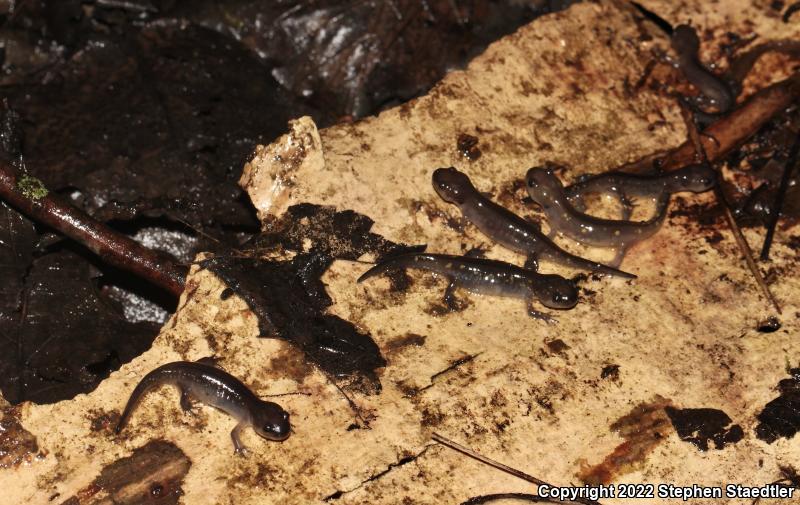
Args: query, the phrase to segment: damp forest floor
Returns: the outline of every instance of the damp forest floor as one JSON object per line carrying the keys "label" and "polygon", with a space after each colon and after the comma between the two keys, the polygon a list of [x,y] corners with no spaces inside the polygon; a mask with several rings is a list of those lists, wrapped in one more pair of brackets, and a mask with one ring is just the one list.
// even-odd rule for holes
{"label": "damp forest floor", "polygon": [[[791,218],[778,227],[769,262],[758,263],[782,309],[779,314],[761,295],[711,194],[674,197],[662,231],[629,250],[622,267],[638,276],[635,280],[590,276],[580,279],[580,302],[550,325],[529,317],[522,302],[460,293],[455,311],[442,303],[445,281],[419,272],[355,282],[376,258],[425,245],[428,252],[459,254],[480,246],[488,257],[522,264],[523,258],[491,243],[435,194],[429,180],[435,168],[454,166],[467,173],[479,190],[526,218],[542,218],[527,201],[521,180],[527,168],[551,162],[566,166],[563,178],[609,169],[685,142],[687,135],[676,100],[657,83],[672,67],[658,59],[669,47],[668,37],[627,2],[584,2],[537,19],[492,44],[463,70],[450,72],[426,94],[370,117],[324,128],[310,116],[294,118],[273,142],[264,142],[245,165],[239,184],[255,207],[262,234],[229,252],[207,251],[198,255],[177,308],[147,350],[113,372],[92,391],[54,404],[5,406],[0,443],[5,449],[0,484],[12,503],[95,503],[110,496],[118,502],[213,503],[457,504],[477,495],[536,491],[536,486],[481,464],[432,440],[434,432],[552,484],[616,483],[702,485],[792,483],[800,460],[800,346],[799,227]],[[121,435],[112,432],[128,394],[145,373],[169,361],[207,357],[291,413],[292,435],[284,442],[269,442],[246,430],[247,457],[235,456],[229,435],[235,421],[206,406],[184,414],[175,391],[165,388],[148,396]],[[640,3],[673,24],[690,21],[701,28],[704,60],[725,62],[722,46],[733,38],[763,40],[799,37],[798,28],[764,2],[709,3],[652,1]],[[796,61],[766,58],[755,67],[744,94],[787,77]],[[598,260],[610,259],[608,251],[581,248],[558,238],[566,248]],[[763,227],[752,225],[743,230],[753,248],[763,240]],[[577,273],[543,261],[542,270],[571,276]],[[640,503],[618,497],[602,504]],[[305,320],[291,321],[294,306]],[[133,476],[126,486],[119,481],[126,472]],[[331,354],[357,358],[338,362]],[[635,86],[649,72],[648,85]]]}

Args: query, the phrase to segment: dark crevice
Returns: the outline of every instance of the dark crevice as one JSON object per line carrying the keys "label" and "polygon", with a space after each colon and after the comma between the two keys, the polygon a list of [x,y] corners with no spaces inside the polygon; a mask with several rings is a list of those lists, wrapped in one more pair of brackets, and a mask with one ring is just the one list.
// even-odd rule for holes
{"label": "dark crevice", "polygon": [[346,494],[352,492],[361,488],[368,483],[373,482],[383,477],[395,469],[415,461],[422,456],[432,447],[439,444],[431,444],[424,447],[419,453],[403,457],[397,461],[388,465],[387,468],[369,477],[361,482],[358,486],[346,491],[338,490],[324,498],[323,501],[328,502],[337,500]]}
{"label": "dark crevice", "polygon": [[131,323],[152,323],[153,339],[158,329],[156,325],[164,322],[159,320],[144,318],[131,318],[126,315],[141,309],[143,305],[151,305],[160,309],[166,314],[173,312],[177,306],[177,299],[169,293],[155,286],[146,280],[137,276],[133,276],[128,272],[105,263],[90,251],[78,243],[65,239],[48,244],[42,255],[69,253],[73,254],[82,261],[87,263],[89,267],[91,280],[90,284],[97,299],[108,307],[111,312]]}
{"label": "dark crevice", "polygon": [[440,377],[474,360],[474,359],[482,354],[482,351],[471,355],[467,355],[457,359],[452,362],[444,369],[430,376],[430,384],[416,391],[419,392],[426,390],[433,386],[436,380]]}
{"label": "dark crevice", "polygon": [[430,378],[431,382],[435,381],[439,377],[459,367],[464,364],[469,363],[482,353],[475,353],[477,354],[469,355],[465,356],[454,361],[446,368],[434,374]]}

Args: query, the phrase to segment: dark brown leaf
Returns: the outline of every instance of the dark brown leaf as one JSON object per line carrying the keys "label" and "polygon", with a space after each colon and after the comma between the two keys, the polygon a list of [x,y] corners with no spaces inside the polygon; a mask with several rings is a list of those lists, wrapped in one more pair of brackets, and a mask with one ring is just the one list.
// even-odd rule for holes
{"label": "dark brown leaf", "polygon": [[5,398],[13,404],[28,400],[40,403],[51,403],[93,390],[104,377],[148,348],[157,329],[149,324],[134,324],[126,322],[117,311],[99,296],[90,264],[74,252],[63,250],[34,259],[37,236],[31,223],[3,205],[0,209],[0,265],[4,281],[0,290],[0,388]]}

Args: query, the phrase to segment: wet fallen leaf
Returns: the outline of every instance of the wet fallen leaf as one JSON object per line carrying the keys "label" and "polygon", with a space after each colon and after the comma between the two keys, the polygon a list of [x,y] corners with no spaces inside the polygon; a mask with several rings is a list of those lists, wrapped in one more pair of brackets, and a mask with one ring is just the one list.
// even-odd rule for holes
{"label": "wet fallen leaf", "polygon": [[[153,324],[127,322],[122,316],[121,310],[110,305],[110,301],[101,297],[90,265],[74,252],[63,250],[46,254],[33,260],[27,268],[18,255],[13,255],[12,265],[23,265],[22,271],[11,271],[5,279],[3,317],[0,321],[0,388],[5,399],[14,404],[25,401],[44,403],[57,402],[94,389],[101,380],[149,347],[154,335]],[[19,246],[20,233],[8,240],[8,228],[0,229],[8,248]],[[18,220],[18,216],[8,216],[13,212],[4,207],[6,222]]]}

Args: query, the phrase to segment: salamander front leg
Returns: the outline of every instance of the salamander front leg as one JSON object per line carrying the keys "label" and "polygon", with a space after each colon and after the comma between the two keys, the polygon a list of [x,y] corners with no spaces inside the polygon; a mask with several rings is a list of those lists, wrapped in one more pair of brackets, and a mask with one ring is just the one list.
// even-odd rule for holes
{"label": "salamander front leg", "polygon": [[534,271],[538,271],[538,259],[536,255],[534,254],[530,254],[526,259],[524,266],[526,269]]}
{"label": "salamander front leg", "polygon": [[231,437],[235,449],[235,453],[242,456],[246,456],[248,452],[247,448],[241,443],[240,437],[242,430],[247,426],[243,423],[238,423],[231,432]]}
{"label": "salamander front leg", "polygon": [[181,409],[185,412],[192,413],[193,407],[190,397],[188,392],[182,388],[180,390],[180,405]]}
{"label": "salamander front leg", "polygon": [[559,321],[554,317],[536,310],[533,305],[533,299],[529,299],[527,302],[528,314],[529,316],[539,320],[541,320],[549,324],[555,324]]}
{"label": "salamander front leg", "polygon": [[472,258],[485,258],[485,256],[486,250],[480,247],[481,246],[476,246],[467,251],[464,255],[465,257]]}

